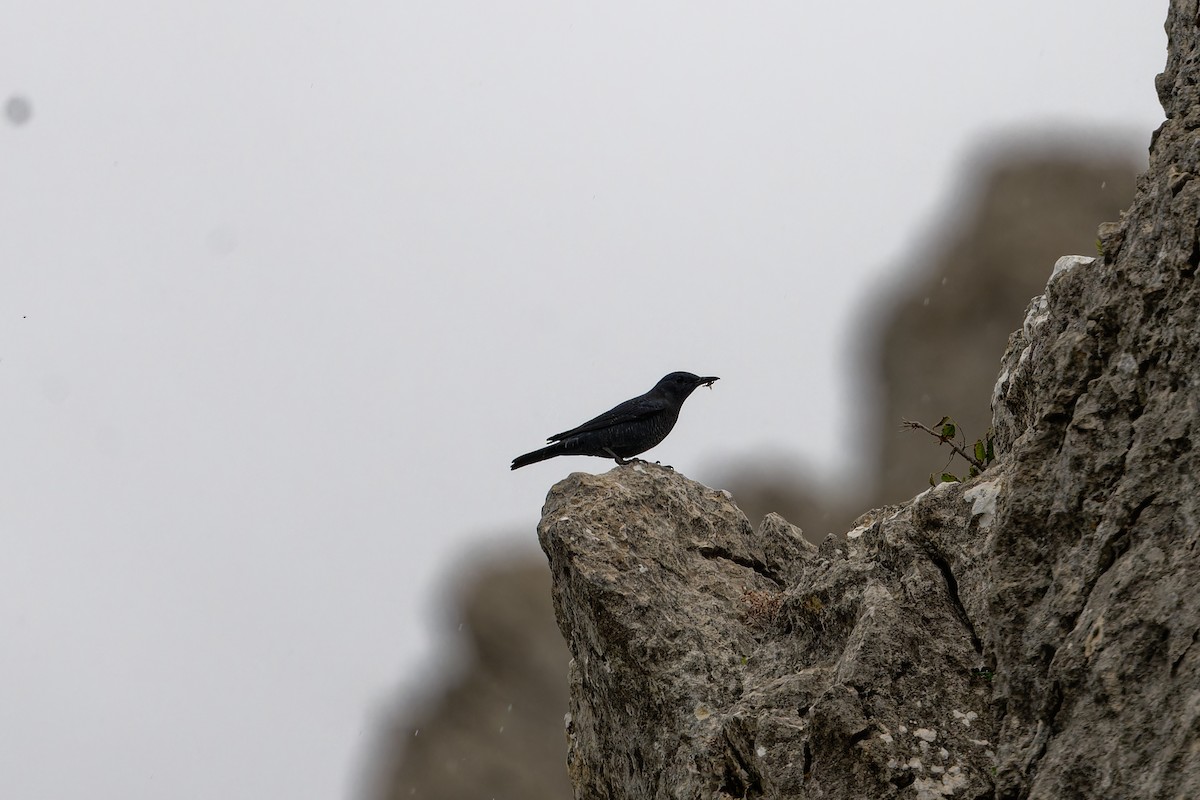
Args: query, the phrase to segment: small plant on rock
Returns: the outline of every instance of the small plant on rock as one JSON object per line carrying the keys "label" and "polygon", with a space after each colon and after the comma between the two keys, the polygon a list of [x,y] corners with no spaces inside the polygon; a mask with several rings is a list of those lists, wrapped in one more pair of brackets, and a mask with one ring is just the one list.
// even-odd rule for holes
{"label": "small plant on rock", "polygon": [[[967,440],[951,417],[945,415],[933,428],[916,421],[902,420],[904,427],[925,432],[937,438],[940,444],[949,445],[953,452],[944,466],[940,476],[940,482],[959,482],[964,479],[947,470],[956,455],[968,462],[969,467],[966,478],[972,478],[982,473],[995,461],[994,440],[994,430],[990,428],[982,439],[976,439],[969,452],[966,448]],[[931,486],[937,485],[936,473],[930,473],[929,480]]]}

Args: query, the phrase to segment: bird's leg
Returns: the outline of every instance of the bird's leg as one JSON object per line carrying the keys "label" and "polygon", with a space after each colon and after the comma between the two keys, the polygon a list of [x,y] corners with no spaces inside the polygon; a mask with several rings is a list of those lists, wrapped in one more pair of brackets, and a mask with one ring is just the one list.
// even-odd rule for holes
{"label": "bird's leg", "polygon": [[638,459],[628,460],[624,459],[616,454],[611,448],[604,448],[604,452],[605,452],[616,461],[617,464],[622,466],[627,465]]}
{"label": "bird's leg", "polygon": [[636,457],[629,459],[625,459],[619,456],[610,448],[604,448],[604,452],[614,459],[618,465],[626,465],[640,463],[650,463],[642,459]]}
{"label": "bird's leg", "polygon": [[664,465],[657,461],[654,463],[666,470],[670,471],[674,471],[673,466],[669,465]]}

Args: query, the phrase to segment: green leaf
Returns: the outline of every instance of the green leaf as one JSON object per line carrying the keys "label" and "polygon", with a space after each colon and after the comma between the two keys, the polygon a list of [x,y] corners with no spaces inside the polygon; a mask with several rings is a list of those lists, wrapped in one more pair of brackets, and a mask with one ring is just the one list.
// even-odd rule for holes
{"label": "green leaf", "polygon": [[953,439],[956,435],[956,426],[952,421],[941,425],[941,435],[945,440]]}
{"label": "green leaf", "polygon": [[946,472],[941,474],[941,482],[959,482],[959,478],[954,475],[950,473]]}
{"label": "green leaf", "polygon": [[990,464],[995,460],[994,443],[994,435],[990,431],[986,439],[985,463]]}
{"label": "green leaf", "polygon": [[971,465],[969,471],[969,477],[973,478],[981,474],[979,468],[974,465]]}
{"label": "green leaf", "polygon": [[933,473],[930,473],[929,478],[929,482],[930,486],[936,486],[937,484]]}
{"label": "green leaf", "polygon": [[985,463],[986,455],[986,449],[983,440],[977,440],[974,444],[974,454],[976,461],[982,464]]}

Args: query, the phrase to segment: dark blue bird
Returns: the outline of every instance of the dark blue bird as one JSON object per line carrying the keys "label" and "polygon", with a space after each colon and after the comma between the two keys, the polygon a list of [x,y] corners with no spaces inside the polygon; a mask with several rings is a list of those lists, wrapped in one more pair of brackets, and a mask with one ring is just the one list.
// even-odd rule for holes
{"label": "dark blue bird", "polygon": [[515,469],[561,455],[583,455],[615,459],[618,464],[628,464],[629,460],[659,444],[673,429],[684,402],[698,386],[710,386],[720,378],[699,376],[686,372],[673,372],[661,379],[649,392],[627,401],[575,428],[549,437],[550,446],[514,458],[510,469]]}

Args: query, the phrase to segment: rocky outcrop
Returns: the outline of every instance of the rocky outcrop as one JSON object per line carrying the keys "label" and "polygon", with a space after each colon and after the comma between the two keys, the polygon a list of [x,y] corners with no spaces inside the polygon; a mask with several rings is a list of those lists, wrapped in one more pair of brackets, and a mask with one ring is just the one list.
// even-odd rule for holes
{"label": "rocky outcrop", "polygon": [[992,784],[994,721],[990,682],[978,636],[963,608],[944,551],[923,533],[934,522],[965,530],[980,527],[962,486],[947,486],[914,505],[880,511],[844,540],[814,547],[792,526],[773,514],[755,531],[727,495],[657,467],[636,464],[598,476],[575,474],[552,489],[539,533],[554,575],[556,611],[572,652],[568,769],[578,798],[855,797],[942,796],[986,796]]}
{"label": "rocky outcrop", "polygon": [[1134,204],[1122,221],[1101,230],[1101,257],[1064,259],[1010,341],[992,397],[999,461],[966,484],[946,484],[862,518],[846,536],[813,548],[779,516],[754,529],[727,496],[652,465],[627,466],[599,476],[574,474],[551,490],[538,533],[553,570],[555,611],[572,653],[568,768],[578,798],[747,797],[1200,798],[1200,492],[1194,439],[1200,419],[1200,238],[1200,147],[1200,32],[1194,0],[1175,0],[1168,18],[1169,62],[1157,85],[1168,119],[1156,134]]}

